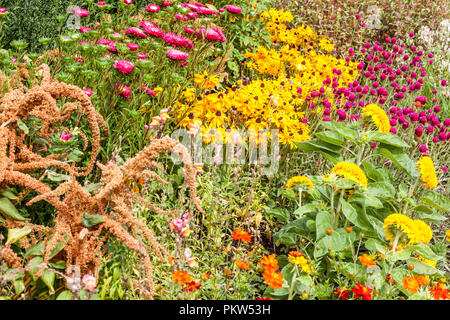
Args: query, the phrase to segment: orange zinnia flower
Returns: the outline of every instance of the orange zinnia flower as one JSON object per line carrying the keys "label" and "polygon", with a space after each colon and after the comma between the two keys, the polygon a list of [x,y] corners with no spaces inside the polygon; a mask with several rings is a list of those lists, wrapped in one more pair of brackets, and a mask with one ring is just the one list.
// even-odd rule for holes
{"label": "orange zinnia flower", "polygon": [[450,299],[450,295],[449,292],[442,283],[436,283],[436,285],[434,287],[433,284],[429,290],[430,294],[432,295],[435,300],[444,299],[442,300]]}
{"label": "orange zinnia flower", "polygon": [[429,284],[429,277],[427,276],[421,276],[415,275],[417,276],[406,277],[402,279],[404,289],[412,293],[416,293],[419,289],[421,286],[425,286]]}
{"label": "orange zinnia flower", "polygon": [[245,270],[250,270],[250,269],[249,265],[245,262],[241,260],[236,260],[235,263],[238,268]]}
{"label": "orange zinnia flower", "polygon": [[177,282],[181,285],[183,285],[192,281],[193,281],[193,277],[186,272],[182,270],[177,271],[173,272],[172,277],[172,281]]}
{"label": "orange zinnia flower", "polygon": [[206,280],[210,279],[210,274],[208,272],[204,272],[206,273],[202,276],[202,279]]}
{"label": "orange zinnia flower", "polygon": [[183,288],[183,290],[194,291],[199,289],[201,284],[201,281],[198,282],[192,281],[188,283],[186,287]]}
{"label": "orange zinnia flower", "polygon": [[373,260],[373,256],[372,255],[364,254],[358,258],[361,263],[365,266],[369,267],[377,265],[375,264],[377,263]]}
{"label": "orange zinnia flower", "polygon": [[281,285],[282,287],[284,281],[283,278],[283,274],[269,271],[266,270],[263,274],[263,277],[265,281],[271,288],[276,289],[281,288]]}
{"label": "orange zinnia flower", "polygon": [[276,259],[274,254],[267,256],[263,255],[263,257],[261,260],[261,264],[262,264],[265,271],[268,270],[274,271],[278,270],[279,266],[278,267],[278,262]]}
{"label": "orange zinnia flower", "polygon": [[239,241],[247,242],[251,242],[251,238],[252,236],[245,231],[241,230],[237,228],[235,228],[234,234],[233,232],[231,236],[232,236],[234,240]]}

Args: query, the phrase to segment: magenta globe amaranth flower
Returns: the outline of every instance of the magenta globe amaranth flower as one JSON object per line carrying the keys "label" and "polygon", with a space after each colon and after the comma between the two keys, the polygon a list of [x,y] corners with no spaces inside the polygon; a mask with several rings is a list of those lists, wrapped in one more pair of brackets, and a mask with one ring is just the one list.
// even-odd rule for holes
{"label": "magenta globe amaranth flower", "polygon": [[60,140],[67,142],[71,139],[71,134],[69,133],[62,133],[60,136]]}

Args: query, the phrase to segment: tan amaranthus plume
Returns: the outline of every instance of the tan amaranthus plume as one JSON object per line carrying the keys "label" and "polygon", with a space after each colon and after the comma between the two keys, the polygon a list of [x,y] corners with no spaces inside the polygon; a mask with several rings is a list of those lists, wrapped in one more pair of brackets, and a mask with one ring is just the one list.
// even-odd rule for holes
{"label": "tan amaranthus plume", "polygon": [[[18,221],[6,216],[4,224],[8,229],[26,226],[34,228],[27,240],[20,241],[26,248],[40,241],[45,240],[44,267],[53,259],[66,260],[66,275],[75,266],[79,267],[82,274],[96,275],[106,249],[105,244],[109,237],[115,237],[139,255],[146,273],[146,288],[141,292],[147,292],[146,297],[152,299],[154,294],[153,273],[150,256],[154,255],[163,260],[170,255],[157,241],[152,231],[145,222],[133,215],[133,204],[138,204],[160,214],[175,214],[176,210],[166,211],[130,190],[130,184],[140,178],[153,179],[163,184],[169,184],[155,170],[164,171],[156,161],[158,156],[165,152],[173,152],[179,155],[183,163],[189,185],[189,192],[191,200],[198,210],[204,214],[196,195],[195,182],[195,173],[192,160],[186,148],[178,142],[168,137],[155,140],[146,148],[120,166],[111,161],[105,165],[97,163],[102,173],[102,186],[92,195],[77,181],[76,177],[91,171],[98,151],[100,134],[99,125],[99,116],[92,107],[88,98],[79,88],[52,80],[44,76],[43,82],[25,92],[15,90],[9,93],[0,102],[0,189],[11,186],[22,186],[39,194],[28,202],[28,206],[38,201],[47,200],[56,210],[53,228],[33,224],[28,221]],[[44,134],[49,135],[56,130],[54,119],[64,119],[66,114],[60,112],[55,100],[62,98],[74,99],[79,107],[78,111],[84,113],[91,127],[93,137],[91,162],[84,172],[74,166],[59,160],[55,155],[43,157],[27,144],[24,134],[19,134],[17,119],[25,120],[32,115],[40,119],[45,129]],[[70,180],[62,183],[53,190],[35,177],[37,169],[46,169],[50,167],[56,167],[70,173]],[[23,263],[7,244],[0,251],[3,258],[11,267],[20,268]],[[87,215],[99,215],[103,222],[92,226],[83,225],[83,218]],[[51,253],[62,242],[63,248],[55,257],[51,257]],[[66,103],[65,112],[75,112],[74,107]]]}

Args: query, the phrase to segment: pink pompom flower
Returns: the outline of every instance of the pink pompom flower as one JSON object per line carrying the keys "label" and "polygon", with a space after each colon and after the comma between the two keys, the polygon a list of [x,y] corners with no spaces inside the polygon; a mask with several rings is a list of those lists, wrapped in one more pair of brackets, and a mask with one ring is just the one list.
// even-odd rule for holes
{"label": "pink pompom flower", "polygon": [[125,29],[125,34],[130,35],[132,34],[138,36],[142,38],[147,38],[147,36],[140,28],[136,27],[131,27],[126,30]]}
{"label": "pink pompom flower", "polygon": [[135,43],[128,43],[126,44],[130,51],[135,51],[139,49],[139,45]]}
{"label": "pink pompom flower", "polygon": [[158,5],[154,4],[148,4],[146,8],[148,12],[156,13],[160,11],[160,7]]}
{"label": "pink pompom flower", "polygon": [[85,94],[89,96],[90,97],[92,96],[93,92],[91,89],[87,88],[86,88],[81,89],[85,92]]}

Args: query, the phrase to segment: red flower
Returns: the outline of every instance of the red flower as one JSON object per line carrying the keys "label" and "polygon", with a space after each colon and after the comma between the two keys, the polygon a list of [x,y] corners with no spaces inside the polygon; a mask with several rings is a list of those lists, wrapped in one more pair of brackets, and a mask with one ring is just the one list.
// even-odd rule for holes
{"label": "red flower", "polygon": [[170,58],[176,60],[186,60],[189,58],[189,54],[185,52],[174,49],[170,49],[166,51],[166,55]]}
{"label": "red flower", "polygon": [[125,60],[116,60],[114,65],[114,69],[115,68],[123,74],[127,74],[131,72],[135,68],[133,64],[133,63],[130,62]]}
{"label": "red flower", "polygon": [[90,14],[89,11],[88,11],[84,9],[79,8],[75,8],[73,11],[74,14],[80,17],[85,17],[89,15]]}
{"label": "red flower", "polygon": [[349,295],[350,291],[344,288],[342,289],[338,288],[332,293],[338,296],[338,299],[347,300],[349,299]]}
{"label": "red flower", "polygon": [[360,297],[364,298],[362,299],[365,300],[372,300],[372,296],[371,295],[372,289],[367,288],[365,284],[361,286],[357,281],[355,284],[355,286],[352,290],[352,291],[355,295],[356,300],[357,299]]}

